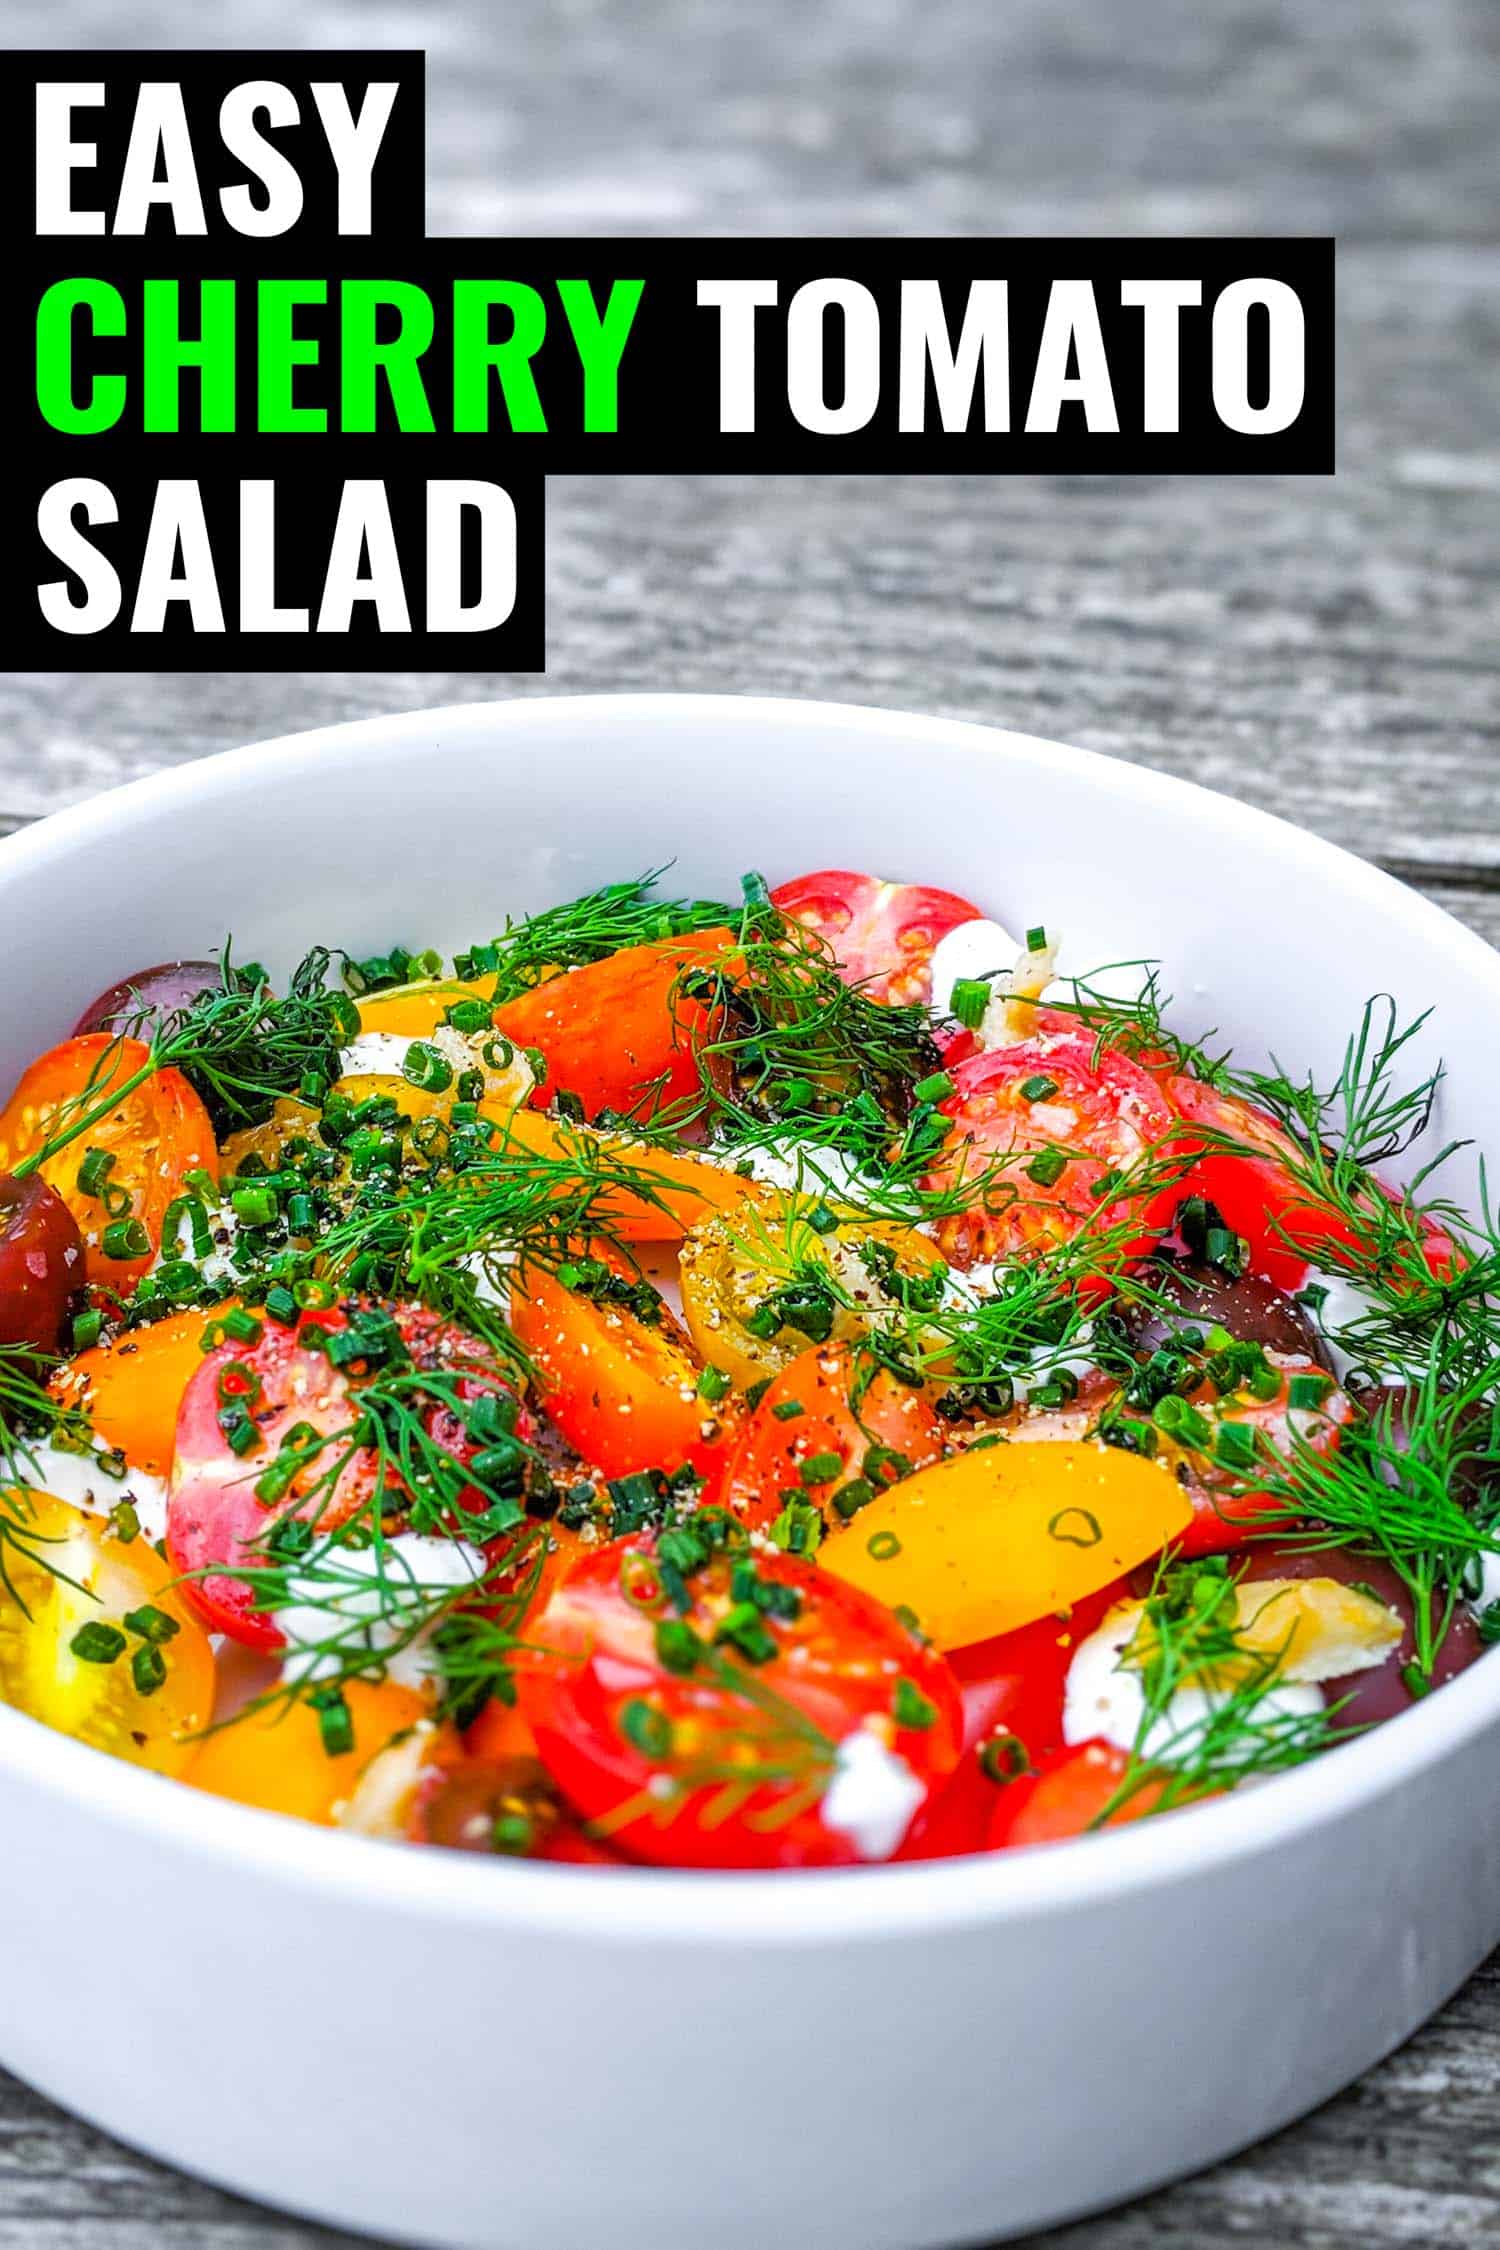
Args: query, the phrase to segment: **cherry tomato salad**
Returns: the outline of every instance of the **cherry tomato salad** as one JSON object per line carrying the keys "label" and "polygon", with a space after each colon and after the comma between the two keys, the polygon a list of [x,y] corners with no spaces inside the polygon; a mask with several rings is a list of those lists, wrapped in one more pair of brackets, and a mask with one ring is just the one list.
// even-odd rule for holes
{"label": "cherry tomato salad", "polygon": [[283,982],[231,952],[128,974],[23,1072],[0,1116],[0,1697],[37,1720],[183,1784],[302,1819],[417,1845],[598,1866],[832,1867],[1021,1848],[1174,1811],[1317,1758],[1432,1692],[1500,1637],[1500,1238],[1441,1194],[1438,1162],[1396,1161],[1427,1129],[1435,1081],[1404,1082],[1413,1031],[1384,999],[1369,1003],[1332,1085],[1248,1067],[1170,1028],[1159,980],[1060,974],[1058,931],[1002,925],[952,892],[833,869],[705,902],[629,879],[515,922],[462,954],[310,952]]}

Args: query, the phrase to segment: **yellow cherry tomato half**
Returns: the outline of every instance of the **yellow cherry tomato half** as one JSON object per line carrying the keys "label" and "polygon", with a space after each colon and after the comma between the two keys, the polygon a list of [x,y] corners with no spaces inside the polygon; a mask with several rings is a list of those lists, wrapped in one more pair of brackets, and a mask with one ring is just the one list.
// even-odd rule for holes
{"label": "yellow cherry tomato half", "polygon": [[179,1773],[195,1754],[194,1735],[210,1722],[215,1694],[215,1666],[208,1636],[172,1588],[172,1575],[143,1536],[123,1541],[107,1523],[46,1494],[9,1489],[0,1494],[0,1503],[19,1528],[4,1550],[9,1587],[0,1583],[0,1699],[52,1728],[121,1758],[166,1773]]}
{"label": "yellow cherry tomato half", "polygon": [[323,1825],[333,1825],[372,1759],[398,1735],[427,1718],[430,1706],[420,1693],[389,1680],[378,1682],[351,1681],[343,1690],[353,1728],[353,1748],[329,1754],[318,1712],[306,1700],[271,1704],[236,1719],[207,1736],[182,1778],[193,1786],[241,1803]]}
{"label": "yellow cherry tomato half", "polygon": [[827,1570],[894,1607],[906,1604],[941,1649],[961,1648],[1006,1633],[1074,1604],[1159,1552],[1191,1520],[1191,1501],[1170,1470],[1137,1454],[1087,1441],[1006,1443],[976,1448],[919,1471],[884,1491],[822,1545],[817,1559]]}
{"label": "yellow cherry tomato half", "polygon": [[819,1198],[794,1199],[763,1189],[728,1212],[720,1211],[695,1224],[684,1238],[679,1266],[684,1318],[699,1353],[741,1389],[773,1376],[814,1343],[852,1341],[902,1317],[901,1303],[923,1287],[939,1295],[947,1265],[928,1239],[897,1223],[841,1211],[833,1224],[813,1225],[807,1213],[820,1207]]}
{"label": "yellow cherry tomato half", "polygon": [[476,998],[490,1005],[490,994],[482,983],[450,979],[419,981],[370,994],[356,1002],[362,1032],[425,1039],[441,1026],[446,1014],[455,1002]]}

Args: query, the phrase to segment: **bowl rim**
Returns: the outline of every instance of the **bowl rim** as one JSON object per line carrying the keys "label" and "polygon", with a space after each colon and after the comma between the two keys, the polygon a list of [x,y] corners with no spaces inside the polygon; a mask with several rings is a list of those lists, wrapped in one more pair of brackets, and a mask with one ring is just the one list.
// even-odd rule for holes
{"label": "bowl rim", "polygon": [[[0,1705],[0,1787],[7,1779],[97,1810],[103,1817],[187,1853],[317,1892],[349,1893],[396,1912],[602,1940],[633,1937],[686,1944],[716,1941],[798,1947],[833,1938],[868,1941],[1077,1910],[1263,1853],[1396,1790],[1500,1720],[1500,1649],[1369,1736],[1259,1788],[1192,1808],[1192,1818],[1138,1823],[1114,1833],[1019,1851],[844,1870],[704,1871],[505,1862],[403,1848],[221,1800],[111,1758]],[[1069,773],[1090,786],[1162,803],[1188,803],[1199,827],[1261,834],[1293,869],[1364,898],[1500,992],[1500,953],[1395,877],[1283,818],[1159,770],[974,720],[931,717],[862,705],[769,696],[636,693],[517,697],[384,714],[298,732],[168,766],[45,816],[0,841],[0,879],[24,864],[44,865],[120,824],[141,825],[191,797],[253,787],[315,755],[363,759],[382,748],[409,749],[411,735],[504,738],[564,731],[583,714],[591,726],[712,726],[748,732],[793,720],[824,734],[830,755],[879,739]]]}

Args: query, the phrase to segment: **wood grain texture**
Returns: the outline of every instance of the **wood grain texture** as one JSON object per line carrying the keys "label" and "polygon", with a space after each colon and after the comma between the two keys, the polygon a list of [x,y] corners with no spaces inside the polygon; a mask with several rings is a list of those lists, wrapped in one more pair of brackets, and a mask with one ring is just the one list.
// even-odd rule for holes
{"label": "wood grain texture", "polygon": [[[776,479],[554,480],[549,497],[549,674],[542,681],[473,675],[0,675],[0,829],[135,774],[248,739],[382,710],[498,695],[656,687],[826,696],[978,718],[1113,752],[1232,791],[1381,861],[1500,943],[1500,164],[1500,13],[1490,0],[1132,0],[933,0],[916,12],[903,0],[634,0],[429,0],[239,0],[214,20],[182,1],[9,0],[4,25],[11,44],[427,45],[430,58],[429,225],[441,232],[1336,232],[1340,238],[1339,475],[1332,482]],[[1052,2236],[1058,2250],[1398,2250],[1500,2239],[1500,1964],[1491,1963],[1431,2026],[1319,2115],[1203,2177]],[[0,2250],[304,2250],[345,2241],[176,2179],[0,2077]]]}

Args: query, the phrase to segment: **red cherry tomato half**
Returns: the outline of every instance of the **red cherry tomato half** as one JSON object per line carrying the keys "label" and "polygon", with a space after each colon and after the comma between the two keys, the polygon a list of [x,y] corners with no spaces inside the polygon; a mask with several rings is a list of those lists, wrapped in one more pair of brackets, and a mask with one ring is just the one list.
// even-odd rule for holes
{"label": "red cherry tomato half", "polygon": [[1117,1581],[1076,1604],[1066,1616],[1048,1616],[1016,1631],[950,1654],[949,1663],[960,1685],[964,1716],[964,1744],[959,1767],[928,1813],[919,1818],[899,1856],[904,1860],[945,1857],[984,1849],[997,1808],[997,1790],[1008,1785],[985,1770],[980,1755],[990,1743],[1036,1767],[1063,1747],[1063,1720],[1067,1674],[1077,1648],[1127,1590],[1126,1581]]}
{"label": "red cherry tomato half", "polygon": [[822,870],[779,885],[770,895],[779,911],[828,942],[844,981],[859,985],[870,998],[900,1006],[931,1001],[931,957],[940,938],[960,924],[980,918],[979,909],[957,894],[931,887],[895,884],[847,870]]}
{"label": "red cherry tomato half", "polygon": [[540,1051],[547,1069],[531,1100],[534,1107],[544,1107],[560,1089],[576,1097],[588,1119],[605,1109],[644,1117],[678,1100],[691,1100],[702,1090],[698,1054],[712,1033],[707,1009],[678,989],[686,972],[714,967],[734,940],[727,928],[625,949],[603,960],[551,978],[495,1010],[498,1030],[518,1047]]}
{"label": "red cherry tomato half", "polygon": [[[344,1371],[304,1339],[309,1328],[342,1333],[350,1324],[346,1313],[338,1308],[304,1312],[292,1328],[266,1320],[260,1340],[248,1348],[229,1342],[207,1355],[187,1385],[179,1410],[166,1533],[169,1558],[185,1579],[185,1591],[211,1627],[252,1648],[270,1652],[283,1644],[279,1628],[257,1609],[254,1589],[241,1577],[215,1574],[265,1563],[267,1530],[280,1516],[302,1515],[326,1534],[352,1518],[372,1498],[380,1474],[375,1451],[335,1445],[311,1456],[280,1498],[262,1502],[255,1489],[288,1433],[301,1424],[331,1439],[353,1430],[364,1363]],[[406,1348],[418,1368],[458,1370],[461,1396],[492,1390],[515,1400],[509,1384],[485,1366],[483,1348],[421,1307],[390,1308]],[[429,1435],[461,1460],[479,1449],[446,1406],[435,1400],[424,1418]],[[230,1435],[241,1414],[249,1418],[256,1436],[244,1451],[236,1451]],[[475,1488],[458,1496],[461,1508],[488,1504]],[[517,1406],[515,1431],[524,1442],[529,1426]]]}
{"label": "red cherry tomato half", "polygon": [[[1223,1422],[1244,1425],[1256,1430],[1278,1455],[1289,1461],[1293,1453],[1292,1428],[1314,1452],[1325,1457],[1337,1451],[1342,1431],[1354,1417],[1354,1404],[1314,1360],[1273,1355],[1271,1363],[1281,1376],[1280,1390],[1265,1402],[1237,1391],[1221,1401],[1206,1383],[1189,1401],[1215,1428]],[[1183,1556],[1227,1550],[1266,1528],[1267,1514],[1274,1504],[1264,1489],[1230,1489],[1242,1480],[1215,1466],[1212,1451],[1187,1450],[1166,1444],[1162,1453],[1172,1458],[1193,1502],[1193,1518],[1174,1546]],[[1315,1378],[1324,1386],[1319,1407],[1292,1409],[1289,1389],[1296,1378]]]}
{"label": "red cherry tomato half", "polygon": [[[866,1369],[847,1345],[824,1345],[802,1353],[774,1376],[745,1424],[724,1476],[723,1497],[745,1523],[759,1528],[773,1521],[791,1494],[826,1503],[848,1480],[865,1475],[868,1455],[876,1483],[923,1466],[942,1457],[944,1429],[923,1392],[881,1368]],[[810,1489],[802,1476],[805,1464],[819,1456],[837,1460],[838,1468]]]}
{"label": "red cherry tomato half", "polygon": [[[527,1631],[532,1648],[518,1659],[519,1701],[543,1759],[566,1798],[605,1840],[648,1862],[695,1867],[831,1866],[890,1855],[957,1763],[962,1722],[958,1691],[948,1666],[873,1599],[788,1556],[715,1553],[674,1584],[663,1568],[681,1551],[668,1534],[619,1539],[579,1560]],[[867,1811],[850,1815],[854,1769],[863,1768]]]}
{"label": "red cherry tomato half", "polygon": [[[1124,1229],[1117,1252],[1122,1261],[1148,1249],[1180,1191],[1172,1184],[1149,1186],[1145,1174],[1152,1151],[1166,1152],[1175,1119],[1156,1081],[1117,1050],[1096,1051],[1091,1038],[1072,1030],[975,1055],[950,1069],[955,1091],[940,1107],[951,1122],[950,1138],[926,1185],[949,1192],[973,1184],[974,1206],[941,1219],[935,1234],[941,1250],[957,1266],[1015,1258],[1066,1242],[1091,1223],[1102,1238]],[[1113,1176],[1134,1173],[1141,1188],[1117,1193]]]}
{"label": "red cherry tomato half", "polygon": [[1105,1741],[1092,1741],[1058,1751],[1034,1771],[1001,1787],[987,1840],[992,1850],[1069,1840],[1103,1826],[1116,1826],[1144,1817],[1160,1804],[1165,1783],[1148,1780],[1110,1810],[1130,1765],[1126,1753]]}
{"label": "red cherry tomato half", "polygon": [[47,1354],[58,1350],[62,1340],[70,1297],[84,1279],[84,1247],[78,1226],[62,1197],[37,1174],[22,1180],[0,1174],[0,1345],[27,1345]]}

